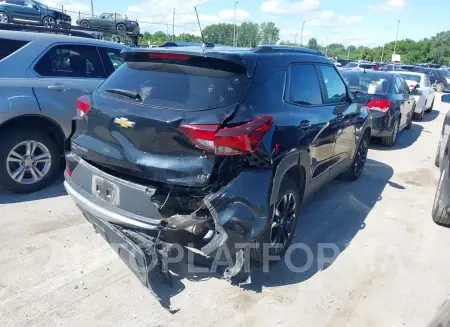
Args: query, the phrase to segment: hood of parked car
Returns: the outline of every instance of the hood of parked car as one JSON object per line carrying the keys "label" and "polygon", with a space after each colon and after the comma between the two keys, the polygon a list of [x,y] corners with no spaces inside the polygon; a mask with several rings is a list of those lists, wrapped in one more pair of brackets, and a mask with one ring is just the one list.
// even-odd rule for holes
{"label": "hood of parked car", "polygon": [[71,22],[71,16],[68,15],[60,11],[48,8],[44,10],[46,14],[50,14],[51,15],[56,19],[58,19],[67,22]]}

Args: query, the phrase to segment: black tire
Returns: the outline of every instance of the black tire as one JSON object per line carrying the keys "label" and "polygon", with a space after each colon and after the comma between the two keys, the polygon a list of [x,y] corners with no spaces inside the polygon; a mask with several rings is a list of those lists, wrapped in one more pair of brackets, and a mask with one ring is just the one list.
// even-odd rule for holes
{"label": "black tire", "polygon": [[437,150],[435,158],[435,166],[439,168],[440,166],[440,151],[442,139],[442,133],[439,141]]}
{"label": "black tire", "polygon": [[395,143],[399,132],[399,124],[400,120],[399,119],[393,124],[395,124],[392,130],[391,135],[384,137],[382,137],[381,142],[384,146],[392,147]]}
{"label": "black tire", "polygon": [[[53,17],[49,15],[47,15],[43,17],[42,21],[42,25],[45,27],[54,28],[56,25],[56,19]],[[45,21],[49,19],[51,19],[55,22],[52,24],[46,24]]]}
{"label": "black tire", "polygon": [[[43,188],[53,181],[60,169],[61,155],[61,151],[53,140],[48,136],[36,130],[21,130],[17,131],[13,131],[3,135],[0,142],[0,185],[11,192],[23,194],[37,191]],[[11,177],[7,170],[7,159],[10,152],[16,145],[29,140],[42,143],[47,148],[51,156],[49,169],[42,179],[34,183],[27,184],[23,184],[16,181]]]}
{"label": "black tire", "polygon": [[408,130],[412,128],[413,119],[413,115],[414,113],[415,107],[414,107],[409,117],[407,125],[405,127],[406,130]]}
{"label": "black tire", "polygon": [[425,110],[426,113],[430,113],[433,109],[434,105],[435,97],[434,97],[431,105],[429,109]]}
{"label": "black tire", "polygon": [[91,28],[91,25],[89,21],[87,20],[84,20],[80,21],[80,26],[84,28]]}
{"label": "black tire", "polygon": [[414,119],[419,121],[423,120],[424,115],[425,111],[425,109],[420,113],[415,113],[414,111]]}
{"label": "black tire", "polygon": [[116,26],[116,28],[117,34],[121,35],[125,35],[126,33],[126,25],[122,23],[118,23]]}
{"label": "black tire", "polygon": [[264,263],[264,244],[270,245],[272,242],[272,227],[274,222],[276,209],[281,203],[282,199],[290,194],[294,197],[295,203],[294,211],[295,216],[293,217],[289,226],[291,232],[286,240],[283,247],[277,251],[271,247],[269,250],[269,255],[278,255],[281,259],[285,253],[292,241],[293,240],[297,223],[301,201],[297,185],[291,178],[285,176],[281,183],[276,203],[271,210],[271,218],[266,229],[256,241],[256,247],[250,249],[251,262],[256,265],[260,265]]}
{"label": "black tire", "polygon": [[9,13],[3,12],[5,11],[0,11],[0,16],[3,16],[5,20],[3,23],[7,23],[6,24],[11,22],[11,20],[8,14]]}
{"label": "black tire", "polygon": [[441,93],[443,92],[445,87],[444,84],[445,83],[439,82],[437,83],[436,84],[436,90],[437,92],[441,92]]}
{"label": "black tire", "polygon": [[434,201],[433,205],[432,214],[433,221],[439,225],[450,226],[450,214],[447,210],[445,203],[443,201],[442,184],[447,182],[448,176],[448,172],[445,168],[441,173],[440,179],[437,187]]}
{"label": "black tire", "polygon": [[351,166],[344,172],[340,175],[340,179],[347,181],[354,181],[358,179],[361,175],[364,168],[367,157],[368,149],[370,138],[369,134],[367,132],[363,137],[360,142]]}

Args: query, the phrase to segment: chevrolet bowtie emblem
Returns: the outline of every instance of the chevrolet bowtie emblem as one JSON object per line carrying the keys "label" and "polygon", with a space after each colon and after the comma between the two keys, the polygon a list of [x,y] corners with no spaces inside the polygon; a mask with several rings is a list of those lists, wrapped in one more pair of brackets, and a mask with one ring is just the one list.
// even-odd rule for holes
{"label": "chevrolet bowtie emblem", "polygon": [[114,119],[114,123],[124,128],[133,128],[135,126],[135,122],[130,121],[126,118],[122,117],[118,118],[116,118]]}

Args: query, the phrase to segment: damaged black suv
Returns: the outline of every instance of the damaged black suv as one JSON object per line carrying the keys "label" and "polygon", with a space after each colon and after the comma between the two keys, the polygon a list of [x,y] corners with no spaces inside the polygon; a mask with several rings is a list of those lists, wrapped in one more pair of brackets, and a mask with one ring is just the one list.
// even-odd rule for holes
{"label": "damaged black suv", "polygon": [[[292,241],[302,199],[339,175],[346,180],[355,180],[361,175],[366,159],[371,132],[371,117],[364,105],[356,103],[335,66],[319,52],[307,49],[277,46],[260,46],[250,50],[242,49],[195,47],[133,49],[122,52],[125,63],[107,80],[90,95],[78,99],[76,127],[67,157],[65,188],[86,217],[127,262],[143,282],[147,283],[147,264],[149,255],[164,259],[174,244],[189,246],[205,256],[211,256],[224,246],[233,254],[241,253],[243,247],[252,245],[249,256],[254,263],[264,262],[263,244],[270,245],[271,254],[282,256]],[[228,274],[233,275],[237,269],[229,269]]]}

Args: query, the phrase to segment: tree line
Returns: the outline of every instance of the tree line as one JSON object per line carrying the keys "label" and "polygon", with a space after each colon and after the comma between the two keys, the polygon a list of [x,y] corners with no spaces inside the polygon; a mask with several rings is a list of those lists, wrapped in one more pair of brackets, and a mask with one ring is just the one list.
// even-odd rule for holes
{"label": "tree line", "polygon": [[[407,39],[398,41],[396,47],[396,53],[401,55],[402,62],[409,63],[420,63],[424,62],[440,64],[450,64],[450,31],[446,31],[438,33],[434,36],[417,41]],[[395,41],[387,43],[383,46],[371,47],[348,45],[348,46],[338,43],[329,44],[328,46],[319,44],[316,38],[311,38],[304,46],[313,49],[321,51],[328,57],[335,57],[341,59],[359,60],[380,61],[390,61],[394,52]],[[301,46],[291,41],[280,41],[279,28],[272,22],[255,23],[251,22],[245,22],[237,26],[236,24],[236,43],[238,47],[254,47],[260,44],[278,44],[296,46]],[[235,25],[227,23],[214,24],[209,25],[203,29],[204,41],[231,46],[234,44],[234,33]],[[153,33],[145,32],[140,40],[140,44],[146,45],[148,44],[159,45],[168,40],[172,40],[172,35],[160,31]],[[173,36],[174,41],[195,42],[201,42],[201,37],[186,33]]]}

